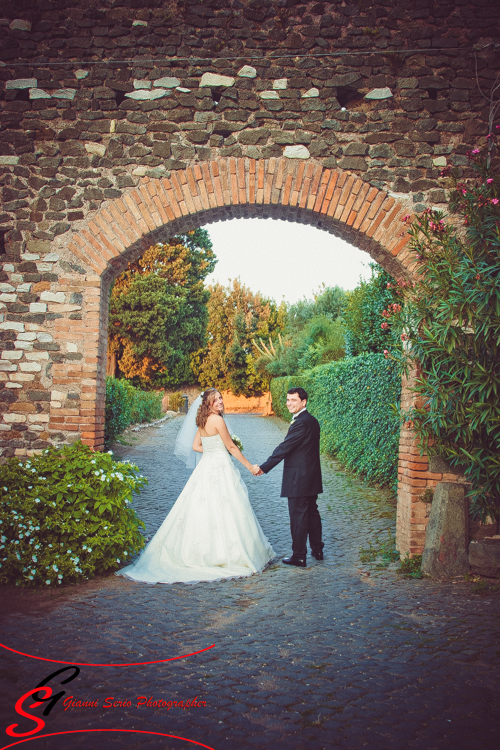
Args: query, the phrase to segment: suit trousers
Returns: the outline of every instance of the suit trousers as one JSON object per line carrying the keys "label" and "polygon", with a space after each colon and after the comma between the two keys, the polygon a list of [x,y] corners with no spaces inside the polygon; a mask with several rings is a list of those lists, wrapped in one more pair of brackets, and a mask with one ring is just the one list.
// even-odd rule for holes
{"label": "suit trousers", "polygon": [[312,496],[289,497],[288,502],[292,540],[292,546],[293,556],[298,557],[306,557],[307,549],[306,545],[308,535],[311,548],[314,552],[321,551],[323,547],[322,538],[322,527],[321,518],[317,506],[317,495]]}

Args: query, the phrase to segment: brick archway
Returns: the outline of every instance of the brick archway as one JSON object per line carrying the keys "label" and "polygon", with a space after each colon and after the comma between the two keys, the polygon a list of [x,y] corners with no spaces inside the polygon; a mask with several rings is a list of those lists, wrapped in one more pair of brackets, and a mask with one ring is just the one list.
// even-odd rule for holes
{"label": "brick archway", "polygon": [[[412,278],[412,260],[407,246],[409,237],[403,233],[402,217],[409,212],[407,205],[349,173],[326,168],[318,163],[291,160],[283,157],[257,161],[246,158],[229,158],[204,163],[173,172],[163,179],[142,178],[137,186],[129,189],[118,199],[108,202],[77,225],[68,240],[53,243],[56,250],[73,259],[73,267],[82,264],[92,272],[86,276],[86,291],[79,331],[64,316],[54,321],[55,336],[59,339],[81,337],[85,355],[80,366],[70,362],[55,363],[52,368],[53,388],[80,393],[80,409],[62,409],[58,400],[51,402],[49,433],[78,434],[84,442],[96,449],[103,446],[105,382],[109,293],[112,280],[153,242],[165,241],[174,234],[216,221],[245,216],[261,216],[307,223],[342,237],[357,247],[366,251],[393,276]],[[424,544],[427,507],[418,497],[425,489],[440,480],[442,475],[429,473],[427,458],[421,456],[411,431],[402,430],[399,461],[400,480],[398,500],[398,543],[402,552],[419,553]],[[403,383],[403,400],[410,398]]]}
{"label": "brick archway", "polygon": [[[244,216],[263,216],[306,223],[341,236],[357,247],[366,251],[395,277],[411,277],[412,261],[407,248],[408,236],[402,233],[402,216],[409,211],[406,205],[348,172],[328,169],[319,164],[292,161],[283,157],[260,161],[231,158],[205,163],[174,172],[162,179],[142,178],[137,187],[128,190],[118,199],[111,201],[79,223],[65,244],[61,241],[58,249],[92,270],[93,274],[87,278],[87,301],[82,312],[81,329],[86,341],[82,374],[82,400],[91,408],[81,409],[79,423],[74,413],[62,416],[58,406],[51,411],[50,430],[78,429],[83,441],[94,448],[101,449],[104,439],[104,392],[109,294],[111,282],[127,265],[153,243],[165,241],[174,234],[216,221]],[[67,375],[75,370],[71,363],[55,364],[52,369],[54,386],[67,384]],[[54,322],[55,331],[62,335],[68,328],[68,321],[62,318]]]}

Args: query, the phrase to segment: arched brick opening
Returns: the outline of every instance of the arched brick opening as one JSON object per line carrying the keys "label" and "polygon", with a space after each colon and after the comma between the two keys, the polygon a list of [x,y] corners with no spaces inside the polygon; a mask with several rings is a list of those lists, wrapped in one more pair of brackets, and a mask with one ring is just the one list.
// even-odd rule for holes
{"label": "arched brick opening", "polygon": [[[80,338],[83,350],[81,363],[63,362],[52,366],[53,388],[80,393],[79,409],[61,409],[61,402],[51,402],[49,434],[59,438],[72,432],[95,449],[102,448],[104,435],[104,409],[109,293],[112,280],[151,243],[165,241],[174,234],[217,221],[246,216],[258,216],[306,223],[342,237],[358,248],[366,251],[396,278],[411,278],[413,265],[402,220],[409,206],[349,173],[326,168],[318,163],[292,160],[283,157],[257,161],[245,158],[230,158],[198,164],[172,173],[163,179],[144,177],[135,188],[130,188],[118,199],[109,201],[78,224],[67,241],[60,240],[55,250],[73,258],[73,267],[82,264],[94,272],[86,277],[86,298],[79,323],[60,318],[54,321],[55,339]],[[442,476],[427,472],[427,459],[422,457],[410,431],[403,429],[400,447],[400,481],[398,504],[398,538],[400,550],[414,553],[421,550],[425,533],[426,506],[417,499],[425,488],[436,483]],[[409,399],[404,383],[403,399]]]}

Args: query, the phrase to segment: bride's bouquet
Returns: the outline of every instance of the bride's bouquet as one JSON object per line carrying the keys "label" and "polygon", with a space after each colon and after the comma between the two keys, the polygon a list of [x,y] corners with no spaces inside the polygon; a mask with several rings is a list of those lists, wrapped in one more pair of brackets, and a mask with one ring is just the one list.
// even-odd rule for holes
{"label": "bride's bouquet", "polygon": [[244,447],[240,439],[237,435],[233,434],[232,433],[231,438],[236,446],[237,446],[239,450],[243,452]]}

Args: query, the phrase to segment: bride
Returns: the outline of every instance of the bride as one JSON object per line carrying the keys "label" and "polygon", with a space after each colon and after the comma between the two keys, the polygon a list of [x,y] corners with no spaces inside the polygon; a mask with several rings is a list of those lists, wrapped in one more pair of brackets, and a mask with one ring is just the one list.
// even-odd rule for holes
{"label": "bride", "polygon": [[233,442],[223,417],[223,400],[220,392],[211,387],[197,399],[191,408],[177,439],[174,451],[189,466],[197,465],[170,512],[137,561],[117,572],[117,575],[148,583],[191,583],[249,576],[263,570],[275,554],[260,526],[249,501],[247,489],[229,454],[233,456],[254,475],[258,473],[258,467],[252,466]]}

